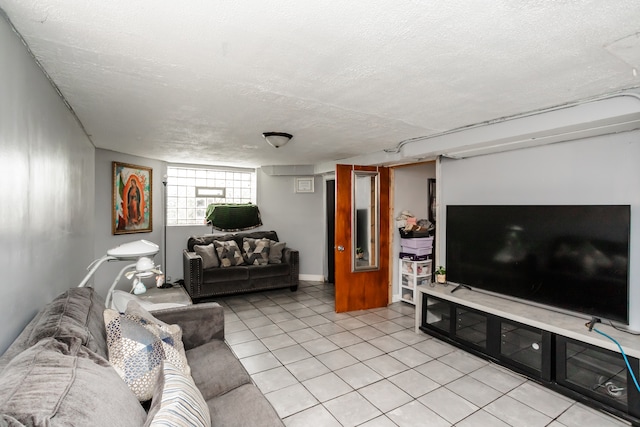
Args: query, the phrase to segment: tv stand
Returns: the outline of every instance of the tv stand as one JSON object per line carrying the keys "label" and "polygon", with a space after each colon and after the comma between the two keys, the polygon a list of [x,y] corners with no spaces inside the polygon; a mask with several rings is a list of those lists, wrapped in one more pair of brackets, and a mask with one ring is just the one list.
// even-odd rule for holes
{"label": "tv stand", "polygon": [[460,284],[453,289],[452,289],[450,293],[452,294],[461,289],[473,290],[472,289],[472,288],[466,285]]}
{"label": "tv stand", "polygon": [[492,361],[533,379],[547,387],[580,401],[630,421],[636,426],[640,426],[640,393],[636,388],[617,345],[592,329],[604,331],[618,341],[624,350],[635,375],[640,375],[640,337],[619,331],[596,318],[580,317],[478,291],[471,291],[467,286],[459,286],[451,291],[444,285],[418,286],[416,290],[416,333],[425,332],[476,355]]}

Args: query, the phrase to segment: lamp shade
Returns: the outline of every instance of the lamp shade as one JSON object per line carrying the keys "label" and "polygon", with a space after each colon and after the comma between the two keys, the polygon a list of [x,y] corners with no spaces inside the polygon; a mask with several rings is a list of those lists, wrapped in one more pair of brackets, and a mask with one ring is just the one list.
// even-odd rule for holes
{"label": "lamp shade", "polygon": [[278,148],[283,146],[291,140],[292,136],[291,134],[282,132],[266,132],[262,134],[267,143],[268,143],[275,148]]}
{"label": "lamp shade", "polygon": [[156,267],[152,260],[147,257],[140,257],[136,263],[135,269],[138,277],[150,277],[156,273],[153,271]]}
{"label": "lamp shade", "polygon": [[114,257],[121,260],[127,260],[131,259],[134,260],[144,256],[153,256],[159,252],[159,246],[152,242],[145,240],[140,240],[131,242],[120,245],[107,251],[107,255]]}

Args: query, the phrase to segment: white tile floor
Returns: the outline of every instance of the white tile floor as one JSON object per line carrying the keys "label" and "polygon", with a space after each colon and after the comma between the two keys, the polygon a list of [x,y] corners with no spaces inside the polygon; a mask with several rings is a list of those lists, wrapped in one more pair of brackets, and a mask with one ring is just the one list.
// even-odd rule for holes
{"label": "white tile floor", "polygon": [[395,303],[386,308],[335,314],[333,285],[302,281],[297,292],[282,290],[220,298],[216,300],[225,308],[226,340],[288,427],[299,426],[431,426],[489,427],[493,426],[608,427],[630,425],[625,422],[553,392],[506,369],[476,357],[427,335],[414,333],[414,307],[405,303]]}

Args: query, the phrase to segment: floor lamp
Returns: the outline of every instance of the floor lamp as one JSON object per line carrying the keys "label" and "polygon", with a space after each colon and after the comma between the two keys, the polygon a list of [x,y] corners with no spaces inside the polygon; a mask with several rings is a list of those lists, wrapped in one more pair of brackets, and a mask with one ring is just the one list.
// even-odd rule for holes
{"label": "floor lamp", "polygon": [[166,254],[167,246],[167,214],[168,210],[167,205],[167,188],[168,178],[167,174],[165,174],[162,181],[163,187],[163,207],[164,211],[163,216],[163,257],[164,279],[163,283],[159,287],[163,288],[167,288],[173,286],[169,281],[167,262],[167,252]]}

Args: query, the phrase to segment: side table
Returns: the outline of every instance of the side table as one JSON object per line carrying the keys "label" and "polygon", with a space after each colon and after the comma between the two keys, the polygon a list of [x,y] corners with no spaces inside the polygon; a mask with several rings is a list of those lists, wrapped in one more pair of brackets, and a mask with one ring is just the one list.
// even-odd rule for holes
{"label": "side table", "polygon": [[124,312],[129,301],[134,300],[138,302],[144,309],[150,312],[157,310],[185,306],[192,305],[192,301],[189,295],[183,287],[179,285],[174,285],[170,288],[158,288],[154,286],[149,286],[144,294],[136,295],[120,290],[114,290],[112,297],[112,307],[120,312]]}

